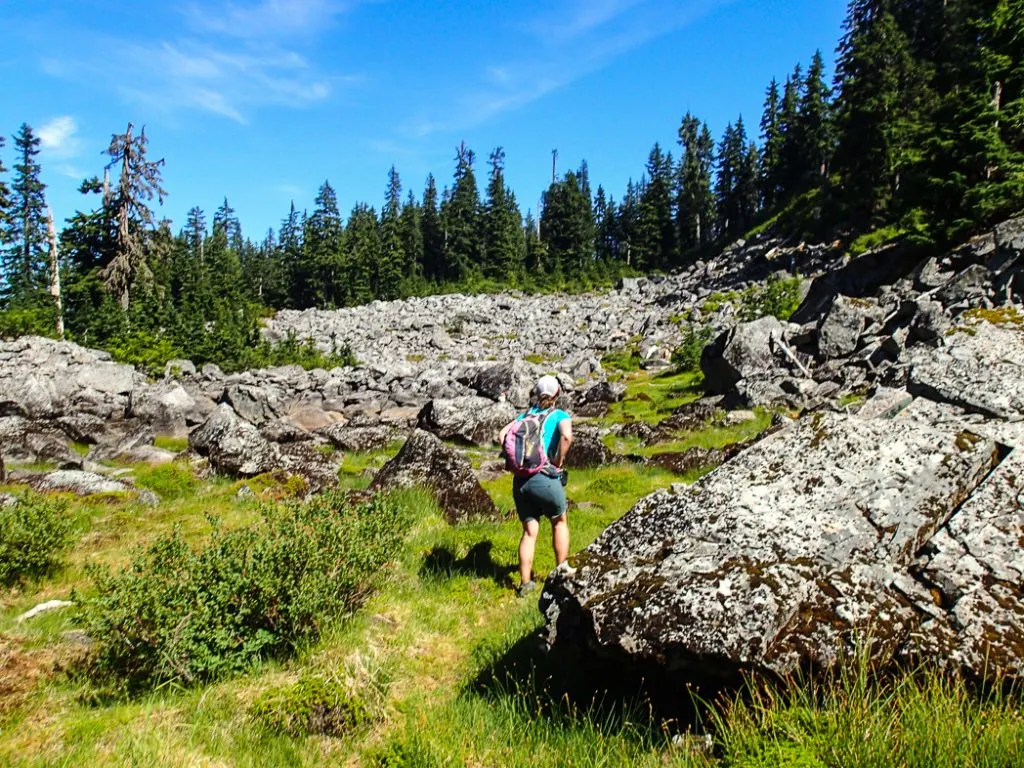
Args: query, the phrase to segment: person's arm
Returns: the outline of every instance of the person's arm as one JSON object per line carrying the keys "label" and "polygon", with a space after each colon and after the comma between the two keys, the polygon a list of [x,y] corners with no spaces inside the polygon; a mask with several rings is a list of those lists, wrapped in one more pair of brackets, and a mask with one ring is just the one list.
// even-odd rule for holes
{"label": "person's arm", "polygon": [[552,463],[558,468],[562,468],[573,440],[571,419],[567,418],[558,423],[559,439],[559,443],[557,451]]}

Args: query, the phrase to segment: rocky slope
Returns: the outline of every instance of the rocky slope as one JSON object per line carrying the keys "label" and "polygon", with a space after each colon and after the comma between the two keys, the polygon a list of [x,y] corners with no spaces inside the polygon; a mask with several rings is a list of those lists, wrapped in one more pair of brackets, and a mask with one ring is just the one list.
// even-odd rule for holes
{"label": "rocky slope", "polygon": [[[499,427],[527,402],[531,383],[540,372],[556,372],[576,415],[600,415],[623,393],[601,367],[603,353],[627,346],[647,367],[662,368],[693,323],[716,331],[701,360],[708,397],[679,409],[658,425],[633,422],[618,429],[650,447],[721,416],[722,408],[772,407],[803,418],[749,447],[653,456],[650,460],[678,471],[725,462],[694,487],[647,497],[582,555],[576,576],[551,578],[544,593],[549,638],[611,659],[728,676],[750,668],[775,675],[831,665],[859,634],[872,633],[879,659],[936,657],[980,677],[1021,676],[1024,641],[1021,487],[1017,451],[1024,415],[1019,373],[1024,364],[1024,338],[1014,292],[1024,253],[1024,220],[1019,218],[947,254],[924,259],[894,247],[845,262],[828,246],[785,245],[773,240],[738,244],[673,276],[623,281],[615,291],[574,296],[441,296],[327,312],[281,312],[266,328],[267,337],[307,336],[323,349],[347,342],[361,362],[358,367],[308,371],[287,367],[225,375],[215,367],[174,360],[156,382],[96,351],[33,337],[0,343],[0,449],[16,480],[42,487],[103,487],[103,461],[174,461],[176,453],[153,444],[159,435],[189,442],[184,459],[239,478],[277,470],[302,476],[313,492],[336,481],[340,451],[371,449],[412,434],[403,451],[375,478],[375,489],[423,483],[433,490],[452,521],[496,514],[468,463],[451,444],[489,445]],[[804,302],[788,323],[768,317],[741,323],[741,292],[779,272],[806,276]],[[572,461],[586,465],[614,460],[597,430],[580,428]],[[44,461],[76,473],[55,478],[17,466]]]}

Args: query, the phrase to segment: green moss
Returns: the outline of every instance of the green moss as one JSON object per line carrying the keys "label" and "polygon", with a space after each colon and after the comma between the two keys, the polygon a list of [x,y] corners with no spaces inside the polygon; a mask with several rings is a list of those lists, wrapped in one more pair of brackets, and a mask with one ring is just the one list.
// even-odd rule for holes
{"label": "green moss", "polygon": [[1005,307],[981,308],[969,309],[962,314],[965,321],[974,322],[984,321],[996,326],[1017,328],[1024,327],[1024,315],[1014,306],[1003,306]]}

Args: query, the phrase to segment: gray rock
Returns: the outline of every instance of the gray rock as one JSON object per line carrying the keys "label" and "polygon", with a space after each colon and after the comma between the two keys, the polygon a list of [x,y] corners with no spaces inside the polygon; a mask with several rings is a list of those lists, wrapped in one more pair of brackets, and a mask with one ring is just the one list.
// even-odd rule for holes
{"label": "gray rock", "polygon": [[326,438],[335,447],[343,451],[362,452],[377,450],[385,447],[400,436],[400,432],[392,427],[382,425],[374,427],[353,427],[342,424],[335,424],[319,430],[319,434]]}
{"label": "gray rock", "polygon": [[525,408],[529,405],[531,393],[535,378],[533,373],[525,364],[513,362],[488,367],[481,370],[469,381],[469,386],[480,395],[496,401],[506,400],[518,408]]}
{"label": "gray rock", "polygon": [[463,443],[482,446],[495,444],[500,430],[518,414],[516,410],[509,402],[496,403],[486,398],[475,396],[465,396],[449,399],[435,399],[428,403],[419,414],[418,427],[432,433],[443,439],[455,440]]}
{"label": "gray rock", "polygon": [[196,407],[196,401],[181,385],[173,381],[163,381],[151,386],[138,388],[131,393],[126,411],[126,417],[134,418],[151,426],[158,434],[176,437],[187,437],[189,417]]}
{"label": "gray rock", "polygon": [[1024,383],[1020,377],[1024,366],[1024,340],[1018,329],[997,327],[984,321],[970,328],[945,337],[945,348],[916,347],[911,356],[912,365],[907,386],[911,394],[959,406],[986,417],[1018,420],[1024,417]]}
{"label": "gray rock", "polygon": [[826,358],[846,357],[854,353],[858,348],[860,339],[867,328],[879,322],[884,314],[875,303],[862,299],[855,299],[840,295],[836,297],[830,309],[823,319],[818,329],[818,348],[820,355]]}
{"label": "gray rock", "polygon": [[915,340],[923,342],[933,342],[943,337],[951,325],[951,321],[942,304],[936,301],[924,300],[918,300],[916,304],[917,308],[910,327],[910,335]]}
{"label": "gray rock", "polygon": [[578,424],[573,431],[573,441],[565,462],[565,466],[571,469],[579,469],[597,467],[612,463],[617,458],[611,449],[605,445],[596,429]]}
{"label": "gray rock", "polygon": [[[945,613],[915,578],[916,557],[983,480],[997,457],[995,442],[906,420],[863,420],[836,414],[817,414],[754,445],[681,494],[655,493],[607,529],[576,561],[577,574],[550,576],[542,597],[550,643],[581,644],[608,658],[656,661],[666,669],[737,678],[745,669],[788,676],[802,669],[829,670],[850,650],[856,634],[874,630],[872,651],[881,660],[915,652],[908,639],[921,629],[924,617]],[[961,659],[983,651],[973,637],[962,636]],[[1020,646],[1024,624],[1009,625],[1005,639]],[[1001,591],[982,587],[982,593],[997,601]]]}
{"label": "gray rock", "polygon": [[264,439],[254,425],[240,418],[228,404],[221,404],[204,424],[192,432],[189,437],[190,448],[202,456],[207,457],[216,472],[239,477],[249,477],[282,468],[285,462],[277,446]]}
{"label": "gray rock", "polygon": [[21,624],[40,615],[64,608],[73,606],[75,602],[55,599],[38,604],[32,608],[16,617],[15,624]]}
{"label": "gray rock", "polygon": [[125,493],[134,490],[131,486],[95,473],[78,470],[58,470],[38,477],[30,483],[36,491],[67,492],[82,496],[116,493]]}
{"label": "gray rock", "polygon": [[786,327],[774,317],[768,316],[757,320],[741,324],[730,330],[724,332],[706,346],[702,354],[700,363],[704,378],[705,389],[712,394],[730,394],[741,379],[758,379],[770,376],[776,365],[776,357],[771,340],[783,337]]}
{"label": "gray rock", "polygon": [[226,387],[224,394],[224,399],[242,419],[256,426],[260,426],[285,414],[285,407],[281,402],[276,391],[269,386],[255,386],[243,384],[236,384]]}
{"label": "gray rock", "polygon": [[474,518],[500,519],[501,515],[488,494],[480,485],[468,460],[433,435],[422,430],[415,430],[397,455],[378,472],[370,486],[373,491],[423,486],[431,490],[449,522],[454,523]]}

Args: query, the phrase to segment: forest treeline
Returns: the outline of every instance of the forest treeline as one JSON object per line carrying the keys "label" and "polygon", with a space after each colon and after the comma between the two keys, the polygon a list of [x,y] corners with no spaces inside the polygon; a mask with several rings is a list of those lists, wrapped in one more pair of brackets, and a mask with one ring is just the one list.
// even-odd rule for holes
{"label": "forest treeline", "polygon": [[1024,0],[850,0],[831,79],[820,54],[767,87],[763,113],[756,128],[738,117],[716,142],[705,122],[690,113],[681,118],[676,147],[653,145],[642,173],[617,197],[591,180],[586,162],[551,181],[536,215],[523,209],[505,180],[505,152],[497,147],[483,165],[464,143],[457,146],[453,179],[440,189],[431,174],[418,197],[391,167],[380,209],[360,202],[343,216],[330,182],[323,183],[310,211],[291,206],[278,229],[256,238],[245,234],[227,199],[211,216],[194,207],[179,230],[153,213],[166,194],[160,177],[164,160],[151,160],[147,135],[132,128],[112,136],[103,173],[81,183],[82,207],[57,231],[49,217],[38,159],[40,141],[28,124],[13,136],[10,171],[4,165],[4,139],[0,136],[0,335],[61,334],[153,370],[173,356],[216,362],[229,369],[294,361],[315,365],[346,360],[342,338],[332,360],[297,342],[277,350],[259,342],[259,317],[278,308],[335,307],[454,290],[587,288],[629,271],[671,270],[758,226],[815,236],[906,235],[924,243],[945,244],[1024,208]]}

